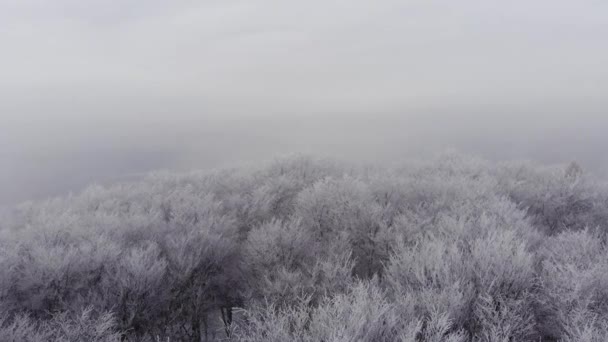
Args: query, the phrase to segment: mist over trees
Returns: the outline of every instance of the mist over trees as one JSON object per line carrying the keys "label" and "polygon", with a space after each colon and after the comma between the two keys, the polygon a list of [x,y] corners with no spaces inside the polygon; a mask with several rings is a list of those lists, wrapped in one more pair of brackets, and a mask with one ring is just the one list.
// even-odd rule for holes
{"label": "mist over trees", "polygon": [[92,186],[78,195],[22,204],[0,221],[0,342],[85,341],[282,341],[413,341],[426,342],[565,341],[608,341],[608,250],[606,239],[608,216],[608,186],[586,174],[576,163],[548,167],[527,162],[495,163],[451,152],[429,161],[412,163],[396,168],[352,164],[300,156],[280,159],[265,166],[203,172],[151,174],[144,179],[106,187]]}

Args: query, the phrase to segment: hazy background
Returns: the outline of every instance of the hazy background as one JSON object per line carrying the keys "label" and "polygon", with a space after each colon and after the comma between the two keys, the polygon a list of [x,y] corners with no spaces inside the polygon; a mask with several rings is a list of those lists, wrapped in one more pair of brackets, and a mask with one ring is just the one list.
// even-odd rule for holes
{"label": "hazy background", "polygon": [[85,184],[130,178],[154,169],[210,168],[272,158],[283,153],[300,152],[360,160],[391,162],[453,148],[496,160],[528,158],[546,162],[578,161],[585,169],[602,174],[607,171],[608,121],[608,2],[597,0],[440,1],[436,0],[259,0],[175,1],[141,0],[0,0],[0,206],[80,190]]}

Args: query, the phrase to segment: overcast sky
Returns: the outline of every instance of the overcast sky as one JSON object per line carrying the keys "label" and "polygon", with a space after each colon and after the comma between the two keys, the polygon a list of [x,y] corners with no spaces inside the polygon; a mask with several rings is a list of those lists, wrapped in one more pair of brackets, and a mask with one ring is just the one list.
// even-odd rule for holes
{"label": "overcast sky", "polygon": [[216,0],[212,1],[106,0],[0,0],[0,156],[3,165],[0,175],[0,204],[62,193],[92,181],[102,181],[159,168],[216,167],[226,162],[247,161],[287,152],[323,152],[338,156],[395,158],[405,153],[453,147],[495,158],[537,158],[548,162],[579,159],[594,169],[607,163],[602,150],[608,143],[603,133],[608,123],[608,2],[601,0],[516,0],[506,1],[470,0],[448,1],[426,0]]}

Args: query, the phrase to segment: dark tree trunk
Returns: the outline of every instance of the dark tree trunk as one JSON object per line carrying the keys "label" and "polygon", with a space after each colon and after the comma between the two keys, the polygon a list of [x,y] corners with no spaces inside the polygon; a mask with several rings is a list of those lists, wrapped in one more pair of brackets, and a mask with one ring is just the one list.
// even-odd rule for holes
{"label": "dark tree trunk", "polygon": [[232,322],[232,307],[226,307],[224,308],[220,308],[222,316],[222,320],[224,324],[225,330],[227,337],[230,337],[230,326]]}

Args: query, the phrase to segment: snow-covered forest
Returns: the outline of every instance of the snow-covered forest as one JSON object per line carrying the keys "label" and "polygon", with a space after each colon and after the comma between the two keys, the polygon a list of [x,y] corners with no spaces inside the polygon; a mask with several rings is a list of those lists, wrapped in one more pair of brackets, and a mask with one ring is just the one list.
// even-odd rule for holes
{"label": "snow-covered forest", "polygon": [[423,342],[608,341],[608,248],[606,244],[608,186],[584,172],[576,163],[548,166],[525,162],[495,163],[455,153],[447,153],[428,161],[418,161],[392,168],[294,156],[263,165],[206,172],[152,174],[140,180],[105,187],[93,186],[79,194],[45,201],[21,204],[0,221],[0,342],[85,341],[100,342],[221,341],[281,342],[290,341],[418,341]]}

